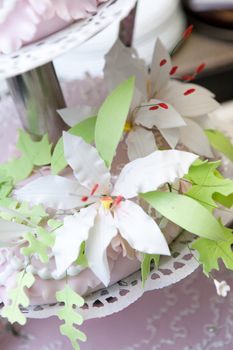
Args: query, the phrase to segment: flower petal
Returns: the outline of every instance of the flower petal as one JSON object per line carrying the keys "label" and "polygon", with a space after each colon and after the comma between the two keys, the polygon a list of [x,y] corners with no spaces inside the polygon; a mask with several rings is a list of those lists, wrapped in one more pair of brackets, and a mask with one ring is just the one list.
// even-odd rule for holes
{"label": "flower petal", "polygon": [[[174,108],[174,107],[160,100],[152,99],[147,103],[141,105],[135,118],[135,123],[140,124],[148,128],[157,127],[158,129],[162,129],[180,127],[186,125],[184,120],[178,112]],[[151,109],[152,105],[156,105],[157,109]],[[160,107],[159,104],[166,106],[164,107]]]}
{"label": "flower petal", "polygon": [[25,201],[30,203],[31,205],[42,204],[47,207],[55,209],[59,209],[66,210],[85,205],[94,201],[89,198],[86,202],[82,201],[82,197],[85,196],[85,197],[89,195],[89,191],[85,188],[81,186],[75,181],[59,176],[54,176],[50,175],[48,176],[41,177],[27,184],[14,192],[15,197],[20,201]]}
{"label": "flower petal", "polygon": [[167,50],[160,40],[158,39],[157,39],[154,50],[151,67],[151,73],[152,95],[159,92],[162,88],[166,86],[169,81],[170,77],[169,73],[172,67],[170,56]]}
{"label": "flower petal", "polygon": [[126,198],[132,198],[136,196],[140,193],[144,193],[155,190],[162,185],[167,182],[171,183],[175,181],[175,179],[183,177],[183,175],[187,173],[190,166],[198,157],[197,155],[187,152],[175,150],[168,150],[166,151],[156,151],[146,157],[137,159],[127,164],[122,170],[115,184],[112,195],[116,196],[120,195]]}
{"label": "flower petal", "polygon": [[108,210],[106,210],[101,206],[96,216],[94,225],[90,231],[88,239],[86,243],[86,256],[88,261],[88,265],[94,273],[104,284],[106,287],[109,283],[110,279],[110,274],[106,251],[111,241],[117,234],[117,229],[114,222],[111,212]]}
{"label": "flower petal", "polygon": [[92,146],[88,144],[81,138],[70,134],[66,132],[63,132],[64,150],[65,157],[68,163],[72,167],[75,176],[81,185],[85,186],[87,188],[91,191],[97,184],[98,186],[96,193],[103,194],[108,193],[109,189],[110,181],[110,173],[106,167],[104,162],[100,157],[96,149]]}
{"label": "flower petal", "polygon": [[195,121],[195,119],[193,120],[188,119],[190,118],[185,118],[187,126],[181,129],[180,130],[180,142],[187,147],[192,151],[200,155],[211,158],[213,155],[209,141],[203,130]]}
{"label": "flower petal", "polygon": [[191,117],[199,116],[213,111],[219,107],[218,103],[213,97],[210,91],[200,86],[193,84],[188,84],[180,82],[174,80],[170,81],[166,88],[159,92],[159,93],[156,97],[160,99],[164,100],[171,104],[182,116]]}
{"label": "flower petal", "polygon": [[154,136],[152,132],[148,130],[146,130],[141,127],[134,127],[129,133],[126,139],[126,142],[128,149],[127,148],[128,153],[128,157],[130,161],[134,160],[138,158],[144,157],[150,154],[156,150],[157,149]]}
{"label": "flower petal", "polygon": [[91,106],[85,105],[82,106],[70,107],[62,109],[61,109],[57,111],[65,123],[71,127],[75,126],[75,125],[84,120],[88,118],[96,115],[98,109]]}
{"label": "flower petal", "polygon": [[129,244],[133,248],[140,252],[151,254],[155,254],[170,255],[169,247],[168,246],[165,237],[156,223],[151,217],[144,212],[140,206],[130,201],[126,200],[126,201],[121,202],[119,206],[115,209],[114,215],[115,223],[118,228],[121,235]]}
{"label": "flower petal", "polygon": [[80,212],[72,216],[67,216],[65,217],[63,226],[62,226],[56,230],[56,237],[55,244],[53,248],[53,252],[55,257],[57,272],[59,276],[63,274],[67,269],[78,257],[80,249],[82,242],[87,240],[89,232],[91,228],[94,224],[95,217],[97,213],[97,207],[95,204],[85,208],[81,209]]}
{"label": "flower petal", "polygon": [[15,222],[5,220],[0,218],[0,247],[6,247],[10,245],[11,245],[12,241],[17,240],[23,236],[26,233],[32,230],[32,228],[22,224],[19,224]]}
{"label": "flower petal", "polygon": [[170,129],[159,129],[160,132],[163,137],[170,146],[171,148],[175,148],[180,138],[180,128],[172,128]]}
{"label": "flower petal", "polygon": [[146,66],[144,61],[138,57],[137,52],[132,48],[127,47],[118,39],[105,57],[104,78],[106,82],[107,86],[110,91],[112,90],[124,80],[132,76],[136,76],[136,86],[143,95],[145,98],[147,94],[146,88],[147,74]]}

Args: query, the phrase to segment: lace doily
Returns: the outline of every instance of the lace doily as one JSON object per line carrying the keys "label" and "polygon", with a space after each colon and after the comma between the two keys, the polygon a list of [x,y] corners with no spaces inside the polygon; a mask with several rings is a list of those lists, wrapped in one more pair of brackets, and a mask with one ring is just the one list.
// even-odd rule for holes
{"label": "lace doily", "polygon": [[[159,270],[152,270],[146,283],[145,288],[142,288],[141,277],[141,270],[138,271],[128,277],[109,287],[93,293],[85,297],[85,304],[81,311],[85,320],[95,318],[103,317],[122,310],[140,298],[146,291],[164,288],[177,282],[183,279],[192,273],[199,265],[195,257],[194,252],[191,252],[187,244],[193,242],[194,236],[187,232],[180,235],[170,246],[172,257],[162,257]],[[56,303],[52,304],[36,305],[21,310],[30,318],[46,318],[57,314],[60,305]]]}
{"label": "lace doily", "polygon": [[20,74],[36,67],[44,64],[52,60],[56,57],[83,43],[104,29],[109,25],[115,21],[119,21],[127,16],[127,15],[136,2],[136,0],[110,0],[99,6],[97,14],[85,20],[78,21],[75,23],[60,31],[39,41],[24,47],[18,51],[8,55],[0,55],[0,79],[7,78]]}

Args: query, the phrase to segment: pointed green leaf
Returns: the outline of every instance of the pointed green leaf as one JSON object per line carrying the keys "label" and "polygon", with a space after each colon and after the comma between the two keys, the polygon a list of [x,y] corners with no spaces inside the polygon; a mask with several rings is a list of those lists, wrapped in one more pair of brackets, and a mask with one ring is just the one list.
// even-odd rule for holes
{"label": "pointed green leaf", "polygon": [[75,350],[80,350],[79,344],[77,343],[79,340],[85,342],[86,338],[85,334],[77,329],[74,325],[81,325],[83,322],[83,318],[77,311],[77,307],[81,307],[84,303],[84,299],[72,290],[70,286],[66,285],[64,289],[56,293],[56,298],[58,302],[64,303],[64,307],[59,311],[58,310],[58,315],[59,319],[64,321],[64,324],[60,326],[61,334],[67,336]]}
{"label": "pointed green leaf", "polygon": [[214,240],[224,240],[224,233],[223,229],[219,223],[213,215],[203,206],[197,201],[187,196],[174,193],[170,192],[151,192],[139,195],[147,202],[161,214],[168,219],[178,225],[184,229],[201,237],[202,237]]}
{"label": "pointed green leaf", "polygon": [[207,136],[212,147],[218,151],[223,154],[233,162],[233,145],[230,139],[222,132],[218,130],[214,130],[210,129],[209,130],[205,130],[205,132]]}
{"label": "pointed green leaf", "polygon": [[20,324],[20,325],[24,325],[26,322],[26,317],[21,311],[19,307],[21,306],[26,307],[29,305],[29,300],[24,290],[26,288],[30,288],[33,284],[35,280],[34,276],[30,273],[28,272],[22,271],[18,273],[17,278],[17,283],[16,287],[10,290],[9,294],[9,298],[11,301],[11,303],[3,308],[1,314],[2,317],[6,317],[10,323],[14,323],[16,322]]}
{"label": "pointed green leaf", "polygon": [[225,265],[227,269],[233,270],[233,253],[231,247],[233,243],[233,234],[231,229],[225,229],[224,232],[225,241],[215,241],[203,238],[199,238],[192,244],[192,248],[198,251],[199,255],[199,262],[203,265],[203,269],[204,273],[208,276],[210,272],[214,269],[219,270],[219,264],[218,260],[221,259]]}
{"label": "pointed green leaf", "polygon": [[203,162],[202,164],[196,165],[190,167],[189,172],[187,176],[194,186],[185,194],[197,200],[202,204],[206,206],[211,212],[213,209],[218,207],[215,202],[217,193],[226,197],[233,194],[233,180],[223,178],[220,173],[216,170],[218,166],[220,166],[221,162]]}
{"label": "pointed green leaf", "polygon": [[31,163],[32,165],[39,166],[50,164],[51,160],[51,150],[52,146],[49,142],[48,137],[48,135],[44,135],[42,139],[41,140],[36,142],[31,139],[30,135],[23,131],[24,130],[19,130],[19,138],[17,146],[20,151],[24,154]]}
{"label": "pointed green leaf", "polygon": [[5,176],[12,177],[15,184],[23,180],[28,177],[31,173],[33,169],[33,165],[29,159],[28,160],[27,156],[24,155],[20,157],[20,158],[12,160],[6,163],[0,165],[0,170],[5,172]]}
{"label": "pointed green leaf", "polygon": [[[82,137],[87,143],[91,143],[94,142],[94,133],[96,121],[96,117],[91,117],[79,123],[67,131],[73,135]],[[51,165],[52,172],[53,174],[57,174],[63,170],[67,165],[67,163],[64,157],[63,139],[61,137],[56,145],[52,156]]]}
{"label": "pointed green leaf", "polygon": [[105,162],[108,167],[110,166],[123,132],[125,123],[128,115],[131,103],[133,97],[134,89],[135,78],[131,76],[131,78],[125,81],[116,88],[107,98],[99,110],[96,125],[95,135],[95,139],[96,147],[100,155]]}
{"label": "pointed green leaf", "polygon": [[160,255],[144,254],[143,255],[143,259],[141,263],[141,271],[142,285],[144,289],[145,283],[150,273],[151,269],[151,264],[153,260],[155,265],[158,268],[160,257]]}

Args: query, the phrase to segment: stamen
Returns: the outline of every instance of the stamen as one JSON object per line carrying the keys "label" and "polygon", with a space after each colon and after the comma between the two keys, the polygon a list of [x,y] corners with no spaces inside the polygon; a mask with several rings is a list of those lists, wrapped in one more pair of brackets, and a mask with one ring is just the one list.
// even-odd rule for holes
{"label": "stamen", "polygon": [[207,64],[204,63],[200,64],[196,69],[195,71],[198,75],[200,73],[205,69],[206,65]]}
{"label": "stamen", "polygon": [[195,92],[197,90],[193,88],[190,89],[186,90],[184,93],[185,96],[189,95]]}
{"label": "stamen", "polygon": [[102,204],[105,209],[110,209],[113,203],[113,199],[111,197],[107,196],[106,197],[102,197],[101,200],[101,202]]}
{"label": "stamen", "polygon": [[160,107],[157,105],[155,105],[151,107],[150,106],[149,110],[156,110]]}
{"label": "stamen", "polygon": [[171,69],[169,74],[171,75],[171,76],[175,74],[178,68],[178,66],[173,66]]}
{"label": "stamen", "polygon": [[182,80],[186,81],[190,81],[194,79],[195,77],[195,75],[186,75],[182,77]]}
{"label": "stamen", "polygon": [[93,196],[98,188],[99,186],[99,184],[95,184],[95,186],[93,188],[91,192],[91,196]]}
{"label": "stamen", "polygon": [[130,132],[131,131],[133,127],[131,122],[126,122],[124,128],[124,132]]}
{"label": "stamen", "polygon": [[81,199],[81,201],[86,202],[88,200],[88,196],[83,196]]}
{"label": "stamen", "polygon": [[167,60],[166,59],[162,59],[160,62],[160,67],[164,66],[167,62]]}
{"label": "stamen", "polygon": [[160,103],[158,104],[161,108],[165,109],[168,109],[168,105],[164,103]]}
{"label": "stamen", "polygon": [[194,27],[191,23],[191,25],[187,27],[185,31],[183,32],[182,36],[183,40],[184,38],[185,40],[189,38],[193,30]]}
{"label": "stamen", "polygon": [[116,199],[115,199],[113,204],[116,206],[119,205],[123,198],[122,196],[117,196]]}

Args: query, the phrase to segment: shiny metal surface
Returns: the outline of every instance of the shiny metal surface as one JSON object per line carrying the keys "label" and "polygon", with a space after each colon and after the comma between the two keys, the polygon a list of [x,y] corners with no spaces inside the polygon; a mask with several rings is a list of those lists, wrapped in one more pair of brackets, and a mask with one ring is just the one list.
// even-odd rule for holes
{"label": "shiny metal surface", "polygon": [[24,129],[28,131],[34,139],[39,139],[47,132],[51,142],[55,143],[61,135],[62,132],[66,127],[64,123],[55,110],[65,107],[65,102],[56,74],[52,63],[48,63],[37,68],[7,80],[8,85],[14,101]]}

